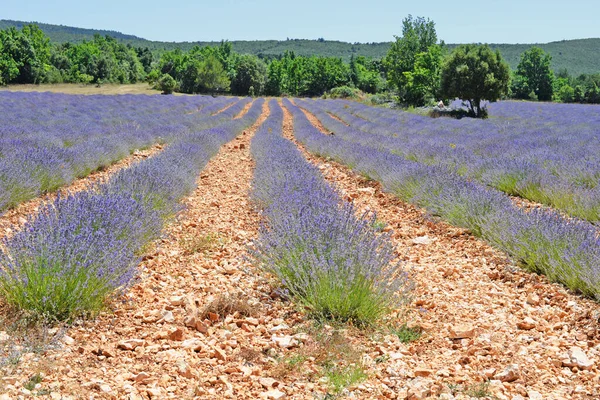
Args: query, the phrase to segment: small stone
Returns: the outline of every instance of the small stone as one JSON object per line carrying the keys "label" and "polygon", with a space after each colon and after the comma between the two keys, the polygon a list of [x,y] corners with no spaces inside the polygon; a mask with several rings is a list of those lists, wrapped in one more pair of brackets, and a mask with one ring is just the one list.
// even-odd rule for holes
{"label": "small stone", "polygon": [[215,348],[214,348],[212,353],[210,357],[215,358],[222,361],[226,361],[227,359],[226,355],[221,349]]}
{"label": "small stone", "polygon": [[207,325],[200,321],[197,321],[195,325],[195,329],[200,332],[205,334],[208,332],[208,328]]}
{"label": "small stone", "polygon": [[540,393],[534,390],[530,390],[526,393],[528,393],[528,398],[531,400],[544,400],[543,395]]}
{"label": "small stone", "polygon": [[169,299],[169,301],[172,306],[180,306],[184,304],[185,297],[183,296],[171,296]]}
{"label": "small stone", "polygon": [[17,383],[18,379],[16,376],[9,376],[7,377],[3,377],[2,380],[3,383],[9,385],[14,385]]}
{"label": "small stone", "polygon": [[183,359],[179,359],[176,363],[177,369],[178,367],[178,372],[180,376],[190,379],[194,377],[194,376],[188,364]]}
{"label": "small stone", "polygon": [[174,323],[175,319],[172,312],[170,311],[166,311],[158,322]]}
{"label": "small stone", "polygon": [[584,370],[588,370],[592,368],[595,363],[589,359],[582,349],[574,345],[563,357],[562,361],[562,365],[566,367],[576,367]]}
{"label": "small stone", "polygon": [[107,384],[103,384],[101,385],[100,386],[100,390],[105,393],[109,393],[112,392],[112,388],[108,385]]}
{"label": "small stone", "polygon": [[519,377],[519,369],[518,365],[514,364],[507,366],[502,372],[494,376],[494,379],[499,380],[502,382],[512,382],[518,379]]}
{"label": "small stone", "polygon": [[204,346],[203,342],[199,339],[195,338],[191,339],[188,339],[183,341],[181,345],[182,348],[190,349],[194,351],[201,351]]}
{"label": "small stone", "polygon": [[130,339],[119,342],[117,346],[119,349],[128,350],[133,350],[138,347],[144,345],[145,341],[140,339]]}
{"label": "small stone", "polygon": [[277,332],[277,331],[289,329],[289,326],[286,324],[280,324],[278,325],[273,327],[268,330],[271,332]]}
{"label": "small stone", "polygon": [[259,324],[259,320],[257,318],[251,317],[249,317],[244,320],[248,323],[248,324],[254,326],[258,326]]}
{"label": "small stone", "polygon": [[153,310],[144,314],[142,321],[145,323],[154,323],[158,321],[161,317],[160,311],[158,310]]}
{"label": "small stone", "polygon": [[418,377],[425,377],[429,376],[433,374],[433,372],[431,369],[421,368],[416,368],[414,371],[414,375]]}
{"label": "small stone", "polygon": [[98,350],[98,354],[104,356],[108,358],[110,357],[114,357],[115,355],[115,351],[107,348],[101,348]]}
{"label": "small stone", "polygon": [[488,368],[490,369],[485,369],[482,371],[485,377],[489,379],[493,377],[496,372],[496,369],[494,368]]}
{"label": "small stone", "polygon": [[424,236],[418,237],[413,239],[412,242],[413,244],[428,245],[429,245],[435,241],[435,239],[430,238],[426,235]]}
{"label": "small stone", "polygon": [[430,386],[431,382],[424,380],[421,378],[415,378],[410,384],[408,389],[407,398],[410,400],[422,400],[430,398],[431,392]]}
{"label": "small stone", "polygon": [[170,332],[168,336],[170,340],[177,341],[182,341],[184,337],[184,330],[178,327]]}
{"label": "small stone", "polygon": [[449,329],[449,337],[452,339],[458,339],[473,338],[475,334],[475,328],[469,325],[460,325],[456,326],[451,326]]}
{"label": "small stone", "polygon": [[219,321],[219,315],[215,313],[211,312],[209,312],[208,315],[208,317],[211,322],[215,322]]}
{"label": "small stone", "polygon": [[[63,342],[67,345],[73,345],[75,342],[75,340],[71,337],[67,335],[65,335],[62,339]],[[0,336],[0,341],[2,340]]]}
{"label": "small stone", "polygon": [[273,389],[266,392],[260,394],[260,398],[265,399],[278,400],[287,398],[286,397],[286,393],[282,392],[277,389]]}
{"label": "small stone", "polygon": [[279,386],[279,382],[272,378],[268,377],[262,377],[260,378],[259,379],[259,383],[267,389],[272,388]]}
{"label": "small stone", "polygon": [[281,348],[290,348],[294,347],[299,344],[298,343],[297,339],[296,341],[292,336],[277,336],[273,335],[271,339],[274,342]]}
{"label": "small stone", "polygon": [[146,391],[147,395],[152,399],[162,399],[165,397],[163,388],[156,387],[154,388],[148,388]]}
{"label": "small stone", "polygon": [[133,380],[136,382],[142,382],[150,378],[150,376],[148,373],[144,372],[141,372],[139,373],[133,377]]}
{"label": "small stone", "polygon": [[184,324],[186,327],[195,328],[196,326],[197,320],[195,316],[191,315],[184,317]]}
{"label": "small stone", "polygon": [[530,293],[527,298],[526,301],[527,303],[531,305],[536,306],[540,304],[540,299],[538,295],[534,293]]}
{"label": "small stone", "polygon": [[530,330],[534,328],[537,324],[537,322],[531,318],[530,317],[526,317],[524,320],[517,323],[517,327],[520,329],[525,330]]}

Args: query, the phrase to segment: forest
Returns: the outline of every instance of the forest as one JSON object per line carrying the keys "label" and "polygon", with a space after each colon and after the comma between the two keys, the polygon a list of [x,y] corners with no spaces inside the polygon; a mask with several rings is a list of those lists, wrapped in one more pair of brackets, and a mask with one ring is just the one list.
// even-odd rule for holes
{"label": "forest", "polygon": [[[451,46],[438,39],[433,20],[409,16],[403,21],[402,36],[396,36],[384,57],[375,58],[352,54],[347,62],[341,57],[318,55],[305,56],[289,50],[277,55],[258,55],[236,52],[232,42],[224,41],[215,45],[205,46],[195,45],[188,50],[177,48],[162,51],[159,56],[151,48],[135,46],[112,36],[108,31],[106,35],[95,34],[91,40],[85,39],[78,43],[54,43],[39,26],[32,24],[0,30],[0,84],[47,83],[86,83],[100,85],[110,83],[135,83],[145,81],[168,94],[172,92],[246,95],[358,97],[373,95],[372,102],[377,103],[394,101],[405,106],[421,106],[437,104],[438,100],[453,98],[442,88],[443,67],[448,66],[450,57],[460,51],[465,46]],[[596,103],[600,101],[600,73],[572,75],[568,69],[552,70],[552,55],[539,47],[530,47],[520,54],[517,67],[511,69],[499,51],[482,44],[497,56],[507,70],[505,88],[496,94],[498,98],[482,97],[488,100],[503,98],[566,102]]]}

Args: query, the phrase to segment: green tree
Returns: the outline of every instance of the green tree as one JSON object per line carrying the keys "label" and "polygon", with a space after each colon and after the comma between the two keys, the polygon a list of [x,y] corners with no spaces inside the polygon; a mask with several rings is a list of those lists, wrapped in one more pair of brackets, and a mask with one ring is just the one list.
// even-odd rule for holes
{"label": "green tree", "polygon": [[495,101],[507,93],[510,79],[509,66],[502,58],[499,51],[493,52],[488,45],[479,45],[469,44],[459,46],[451,53],[442,66],[441,81],[441,95],[447,98],[459,98],[469,102],[470,112],[473,116],[480,118],[486,115],[482,109],[481,102],[484,100]]}
{"label": "green tree", "polygon": [[13,49],[16,45],[14,38],[5,31],[0,30],[0,85],[5,85],[10,83],[19,75],[19,64],[12,55]]}
{"label": "green tree", "polygon": [[162,91],[162,94],[172,94],[176,87],[177,82],[175,80],[171,75],[167,74],[163,74],[158,80],[157,84],[157,88]]}
{"label": "green tree", "polygon": [[0,31],[0,47],[1,51],[0,60],[0,82],[5,84],[12,83],[38,83],[44,80],[46,72],[50,70],[50,48],[49,40],[39,28],[35,25],[25,25],[20,31],[13,27]]}
{"label": "green tree", "polygon": [[431,45],[427,52],[422,52],[417,54],[415,60],[415,64],[412,71],[404,72],[405,79],[406,83],[405,88],[406,103],[417,106],[423,106],[436,100],[439,96],[439,91],[441,75],[442,57],[442,48],[438,45]]}
{"label": "green tree", "polygon": [[181,77],[181,83],[180,88],[183,93],[213,93],[229,91],[230,81],[220,61],[216,56],[212,54],[202,59],[194,59],[190,60],[185,64],[186,68]]}
{"label": "green tree", "polygon": [[574,90],[574,101],[580,103],[584,101],[584,91],[582,87],[583,86],[577,85]]}
{"label": "green tree", "polygon": [[[395,42],[393,42],[383,62],[386,69],[388,81],[397,88],[401,101],[406,102],[413,98],[414,93],[407,97],[407,86],[412,78],[414,83],[414,74],[418,75],[423,71],[419,72],[414,71],[418,54],[429,52],[437,42],[437,35],[434,22],[428,19],[426,20],[422,17],[418,17],[414,20],[410,14],[403,22],[402,37],[395,36]],[[430,93],[434,91],[438,88],[429,88]],[[439,54],[436,49],[436,54]]]}
{"label": "green tree", "polygon": [[520,78],[521,82],[525,86],[517,92],[521,99],[526,97],[521,97],[524,91],[529,94],[532,90],[540,101],[548,101],[552,100],[553,92],[553,85],[554,75],[551,69],[550,65],[552,57],[542,49],[537,47],[532,47],[521,55],[520,61],[517,67],[516,75]]}
{"label": "green tree", "polygon": [[349,82],[349,69],[347,65],[343,63],[340,58],[326,57],[315,57],[314,56],[305,60],[306,68],[306,89],[301,94],[311,96],[320,96],[331,89],[337,87],[345,85]]}
{"label": "green tree", "polygon": [[564,103],[569,103],[574,101],[575,95],[575,91],[570,85],[566,84],[566,85],[561,86],[558,92],[557,93],[557,100],[558,100]]}
{"label": "green tree", "polygon": [[265,90],[265,94],[272,96],[280,96],[285,92],[284,83],[287,79],[286,74],[283,63],[279,60],[276,59],[271,61],[268,65],[267,70],[267,80]]}
{"label": "green tree", "polygon": [[267,73],[267,68],[265,63],[257,57],[252,55],[242,55],[237,60],[235,67],[235,75],[231,82],[231,92],[236,95],[249,95],[252,87],[253,93],[251,94],[255,95],[262,94],[265,88]]}

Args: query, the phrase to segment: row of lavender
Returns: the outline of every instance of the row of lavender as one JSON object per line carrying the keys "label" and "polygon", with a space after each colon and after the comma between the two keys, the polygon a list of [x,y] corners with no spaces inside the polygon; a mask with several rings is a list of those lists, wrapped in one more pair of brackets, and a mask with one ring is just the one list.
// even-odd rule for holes
{"label": "row of lavender", "polygon": [[140,253],[146,244],[158,237],[165,221],[179,209],[179,200],[194,188],[198,174],[223,143],[232,139],[257,119],[261,112],[262,102],[257,100],[242,118],[231,119],[247,105],[248,100],[237,103],[222,113],[228,121],[209,129],[196,131],[180,136],[163,152],[121,171],[105,182],[99,184],[89,190],[66,196],[59,196],[57,200],[44,206],[34,218],[12,237],[2,241],[0,248],[0,294],[8,304],[51,319],[69,320],[78,316],[93,313],[102,308],[109,297],[125,290],[135,279]]}
{"label": "row of lavender", "polygon": [[[494,114],[500,115],[485,121],[474,120],[434,119],[408,113],[370,107],[358,103],[339,101],[306,101],[302,104],[316,112],[330,112],[358,131],[367,132],[373,135],[363,135],[362,141],[418,162],[441,166],[473,180],[489,185],[505,192],[555,207],[573,216],[595,222],[600,221],[600,107],[593,106],[505,102],[491,106]],[[328,118],[323,118],[323,124],[332,130],[338,130],[341,122]]]}
{"label": "row of lavender", "polygon": [[287,100],[283,100],[297,121],[296,136],[310,151],[322,156],[329,157],[348,165],[356,171],[382,183],[386,189],[406,201],[412,202],[424,207],[434,214],[441,216],[453,224],[464,227],[508,253],[530,270],[546,274],[551,280],[561,282],[573,289],[600,300],[600,239],[595,228],[587,222],[567,221],[559,213],[537,209],[527,213],[515,205],[506,194],[478,183],[468,181],[443,167],[416,162],[390,152],[362,144],[357,141],[342,139],[356,134],[348,127],[347,132],[339,135],[324,135],[311,126],[301,110]]}
{"label": "row of lavender", "polygon": [[386,234],[378,233],[374,227],[375,216],[364,215],[357,219],[353,206],[341,200],[336,190],[324,181],[318,169],[308,163],[293,143],[282,137],[283,110],[275,100],[270,100],[271,115],[258,131],[250,147],[256,163],[252,197],[267,218],[253,249],[257,264],[278,278],[289,295],[318,316],[364,323],[374,322],[398,303],[408,286],[405,274],[391,262],[394,257],[393,248]]}
{"label": "row of lavender", "polygon": [[126,95],[122,96],[77,96],[47,93],[23,93],[1,92],[0,97],[0,212],[48,191],[52,191],[93,171],[111,164],[128,155],[136,149],[141,149],[157,143],[168,143],[198,127],[209,128],[219,121],[211,121],[210,115],[235,101],[235,99],[204,97],[167,97]]}

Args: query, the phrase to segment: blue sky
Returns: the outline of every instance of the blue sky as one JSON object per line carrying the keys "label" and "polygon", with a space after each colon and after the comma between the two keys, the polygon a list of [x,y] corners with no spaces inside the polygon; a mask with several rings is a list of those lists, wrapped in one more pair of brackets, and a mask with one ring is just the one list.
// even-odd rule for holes
{"label": "blue sky", "polygon": [[241,2],[229,0],[197,1],[187,0],[164,1],[118,0],[87,1],[58,0],[6,0],[0,9],[0,19],[35,21],[81,27],[114,30],[153,40],[171,41],[284,39],[297,38],[339,40],[351,42],[377,42],[393,40],[393,35],[401,35],[401,21],[409,14],[431,18],[436,24],[438,37],[449,43],[481,42],[486,43],[541,43],[566,39],[600,37],[600,0],[544,1],[539,0],[473,1],[432,1],[372,0],[368,1],[342,0],[327,1],[323,0],[283,1],[250,0]]}

